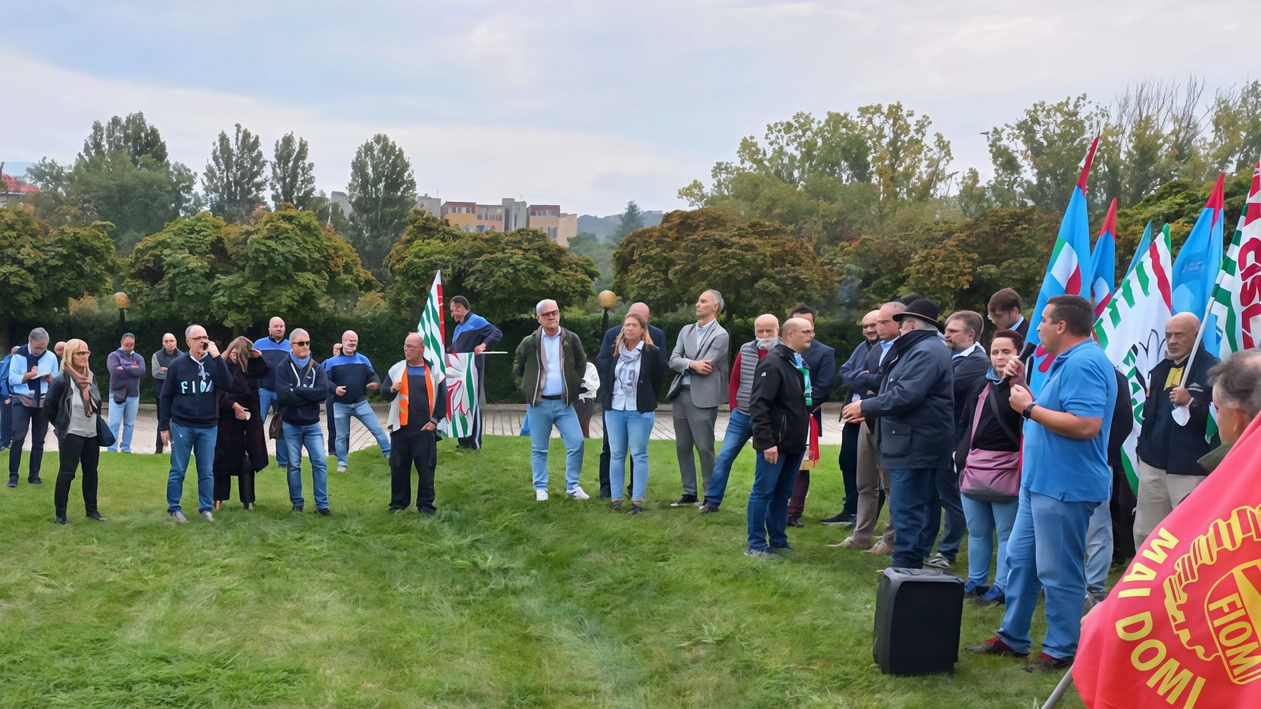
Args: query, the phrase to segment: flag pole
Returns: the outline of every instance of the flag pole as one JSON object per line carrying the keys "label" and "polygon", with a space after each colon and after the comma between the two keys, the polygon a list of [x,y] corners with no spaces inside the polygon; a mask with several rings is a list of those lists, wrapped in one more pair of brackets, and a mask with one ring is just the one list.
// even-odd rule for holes
{"label": "flag pole", "polygon": [[1041,709],[1051,709],[1056,705],[1066,692],[1071,683],[1072,677],[1072,667],[1070,666],[1068,670],[1055,688],[1045,704],[1043,704]]}
{"label": "flag pole", "polygon": [[[1210,293],[1204,313],[1201,319],[1194,345],[1185,366],[1178,386],[1184,389],[1199,349],[1202,343],[1209,316],[1214,306],[1214,294]],[[1175,406],[1171,412],[1171,416],[1179,426],[1185,427],[1190,419],[1189,406]],[[1215,285],[1220,278],[1221,272],[1221,263],[1218,263],[1219,272],[1215,280]],[[1168,229],[1168,224],[1163,228]]]}

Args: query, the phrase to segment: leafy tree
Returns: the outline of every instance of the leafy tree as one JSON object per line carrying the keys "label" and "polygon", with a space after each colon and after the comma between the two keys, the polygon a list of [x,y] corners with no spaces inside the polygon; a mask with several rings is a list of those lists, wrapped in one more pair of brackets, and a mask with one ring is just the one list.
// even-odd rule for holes
{"label": "leafy tree", "polygon": [[114,116],[103,126],[100,121],[94,121],[91,133],[85,141],[83,149],[76,162],[88,162],[91,158],[121,153],[126,154],[135,166],[140,167],[142,158],[149,155],[159,166],[168,164],[167,146],[156,126],[149,125],[142,112],[130,114],[125,118]]}
{"label": "leafy tree", "polygon": [[591,232],[580,232],[570,239],[568,245],[570,252],[576,255],[591,258],[598,268],[600,275],[595,284],[595,289],[599,291],[611,287],[613,274],[612,263],[612,255],[616,246],[607,239],[603,239]]}
{"label": "leafy tree", "polygon": [[633,232],[644,227],[644,221],[642,212],[635,201],[631,200],[627,204],[625,209],[620,219],[619,225],[612,236],[611,240],[613,244],[619,243],[624,237]]}
{"label": "leafy tree", "polygon": [[384,275],[384,263],[398,237],[408,225],[409,213],[416,201],[416,184],[411,164],[400,147],[384,134],[378,134],[358,148],[351,164],[351,176],[347,191],[352,210],[349,237],[370,270],[379,275]]}
{"label": "leafy tree", "polygon": [[198,323],[218,322],[213,302],[220,277],[237,270],[227,244],[230,232],[240,227],[229,227],[222,218],[203,212],[187,218],[176,219],[161,230],[138,243],[131,253],[125,269],[124,289],[131,295],[134,310],[153,318]]}
{"label": "leafy tree", "polygon": [[640,230],[624,239],[613,254],[616,288],[624,300],[640,300],[665,313],[694,300],[704,289],[713,288],[727,295],[727,317],[752,317],[765,312],[781,312],[789,302],[816,301],[829,297],[836,288],[837,272],[819,263],[811,243],[780,224],[755,219],[747,221],[734,212],[719,208],[707,208],[688,212],[678,211],[665,215],[661,225]]}
{"label": "leafy tree", "polygon": [[282,203],[289,203],[300,209],[313,209],[317,206],[313,162],[308,161],[309,148],[306,139],[296,138],[291,131],[275,143],[271,170],[272,198],[274,207],[278,209]]}
{"label": "leafy tree", "polygon": [[1219,172],[1236,173],[1250,173],[1261,155],[1261,80],[1255,80],[1238,89],[1232,88],[1218,92],[1214,102],[1210,121],[1213,135],[1211,147],[1204,151],[1208,154],[1208,170],[1201,177],[1207,180]]}
{"label": "leafy tree", "polygon": [[52,230],[27,207],[15,205],[0,209],[0,302],[5,303],[1,338],[7,340],[9,325],[14,319],[32,320],[68,311],[70,299],[105,293],[109,286],[114,264],[114,246],[108,234],[113,225],[99,221],[84,227],[62,227]]}
{"label": "leafy tree", "polygon": [[478,313],[492,320],[505,320],[532,313],[536,302],[546,298],[555,299],[562,308],[584,303],[592,294],[593,280],[600,274],[591,259],[577,255],[550,240],[544,231],[522,228],[511,232],[464,232],[452,227],[449,223],[422,210],[413,209],[407,216],[408,226],[386,259],[386,266],[393,280],[387,291],[387,299],[397,308],[418,317],[425,304],[434,274],[441,269],[445,293],[461,293],[470,298]]}
{"label": "leafy tree", "polygon": [[246,222],[257,204],[263,201],[262,193],[268,183],[265,174],[267,163],[260,146],[260,138],[237,123],[235,127],[235,136],[230,140],[226,132],[221,131],[213,148],[203,176],[203,184],[209,209],[214,214],[230,221]]}

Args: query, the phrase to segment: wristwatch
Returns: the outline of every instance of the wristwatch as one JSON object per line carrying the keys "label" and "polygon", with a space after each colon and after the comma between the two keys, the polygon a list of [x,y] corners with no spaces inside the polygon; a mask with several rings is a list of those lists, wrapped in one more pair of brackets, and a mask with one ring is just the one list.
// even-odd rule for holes
{"label": "wristwatch", "polygon": [[1031,402],[1022,412],[1022,416],[1026,419],[1031,419],[1033,408],[1037,406],[1036,402]]}

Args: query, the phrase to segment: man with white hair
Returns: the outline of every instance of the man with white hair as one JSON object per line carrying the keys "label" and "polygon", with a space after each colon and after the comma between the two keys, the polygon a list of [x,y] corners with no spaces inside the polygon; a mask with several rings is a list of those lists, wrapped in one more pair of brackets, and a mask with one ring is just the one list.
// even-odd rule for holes
{"label": "man with white hair", "polygon": [[177,523],[187,523],[181,505],[183,484],[190,458],[195,458],[197,469],[198,510],[203,519],[213,523],[213,464],[217,440],[220,392],[231,387],[231,380],[217,347],[201,325],[190,325],[184,333],[189,352],[174,359],[168,368],[158,405],[159,429],[164,440],[171,448],[167,495],[168,513]]}
{"label": "man with white hair", "polygon": [[669,367],[677,373],[669,389],[668,397],[671,401],[676,447],[683,489],[681,498],[670,506],[677,507],[699,504],[694,447],[700,459],[703,487],[708,488],[715,465],[714,432],[719,407],[727,397],[729,337],[727,331],[716,321],[724,306],[722,295],[711,288],[701,293],[695,307],[698,321],[682,327],[669,361]]}
{"label": "man with white hair", "polygon": [[1212,400],[1217,409],[1217,419],[1222,445],[1199,459],[1198,464],[1202,474],[1207,475],[1213,472],[1250,424],[1261,412],[1261,351],[1253,349],[1235,352],[1215,366],[1208,373],[1209,381],[1212,386]]}
{"label": "man with white hair", "polygon": [[52,380],[60,371],[58,360],[49,347],[49,336],[45,328],[35,328],[30,332],[27,344],[19,348],[10,360],[9,370],[3,374],[8,377],[12,411],[8,488],[17,487],[24,443],[29,429],[32,440],[32,448],[29,461],[28,480],[29,484],[41,484],[40,472],[44,447],[49,421],[44,408],[44,397]]}
{"label": "man with white hair", "polygon": [[537,501],[546,501],[548,497],[548,452],[553,425],[559,431],[566,447],[566,492],[570,498],[580,500],[590,499],[579,484],[584,452],[584,439],[578,417],[573,405],[578,399],[582,379],[586,369],[587,359],[579,335],[560,327],[560,310],[556,300],[546,299],[537,303],[535,311],[540,327],[521,341],[515,352],[514,375],[527,404],[527,419],[532,443],[531,466]]}
{"label": "man with white hair", "polygon": [[291,351],[275,372],[277,402],[284,410],[283,419],[284,441],[287,445],[288,484],[293,512],[301,513],[304,509],[301,473],[302,449],[306,449],[311,464],[314,495],[317,512],[325,516],[330,515],[327,486],[326,446],[320,422],[320,409],[328,394],[327,376],[324,367],[314,361],[311,349],[311,338],[305,330],[298,328],[292,331],[289,338]]}

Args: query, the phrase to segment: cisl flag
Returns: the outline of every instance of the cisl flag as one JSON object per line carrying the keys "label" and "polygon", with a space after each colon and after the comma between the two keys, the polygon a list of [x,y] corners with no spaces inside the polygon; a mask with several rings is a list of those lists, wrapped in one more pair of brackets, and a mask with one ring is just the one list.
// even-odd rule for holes
{"label": "cisl flag", "polygon": [[1242,708],[1261,707],[1261,417],[1254,421],[1221,464],[1152,533],[1105,602],[1096,607],[1084,621],[1079,649],[1072,671],[1075,684],[1086,706],[1092,709]]}

